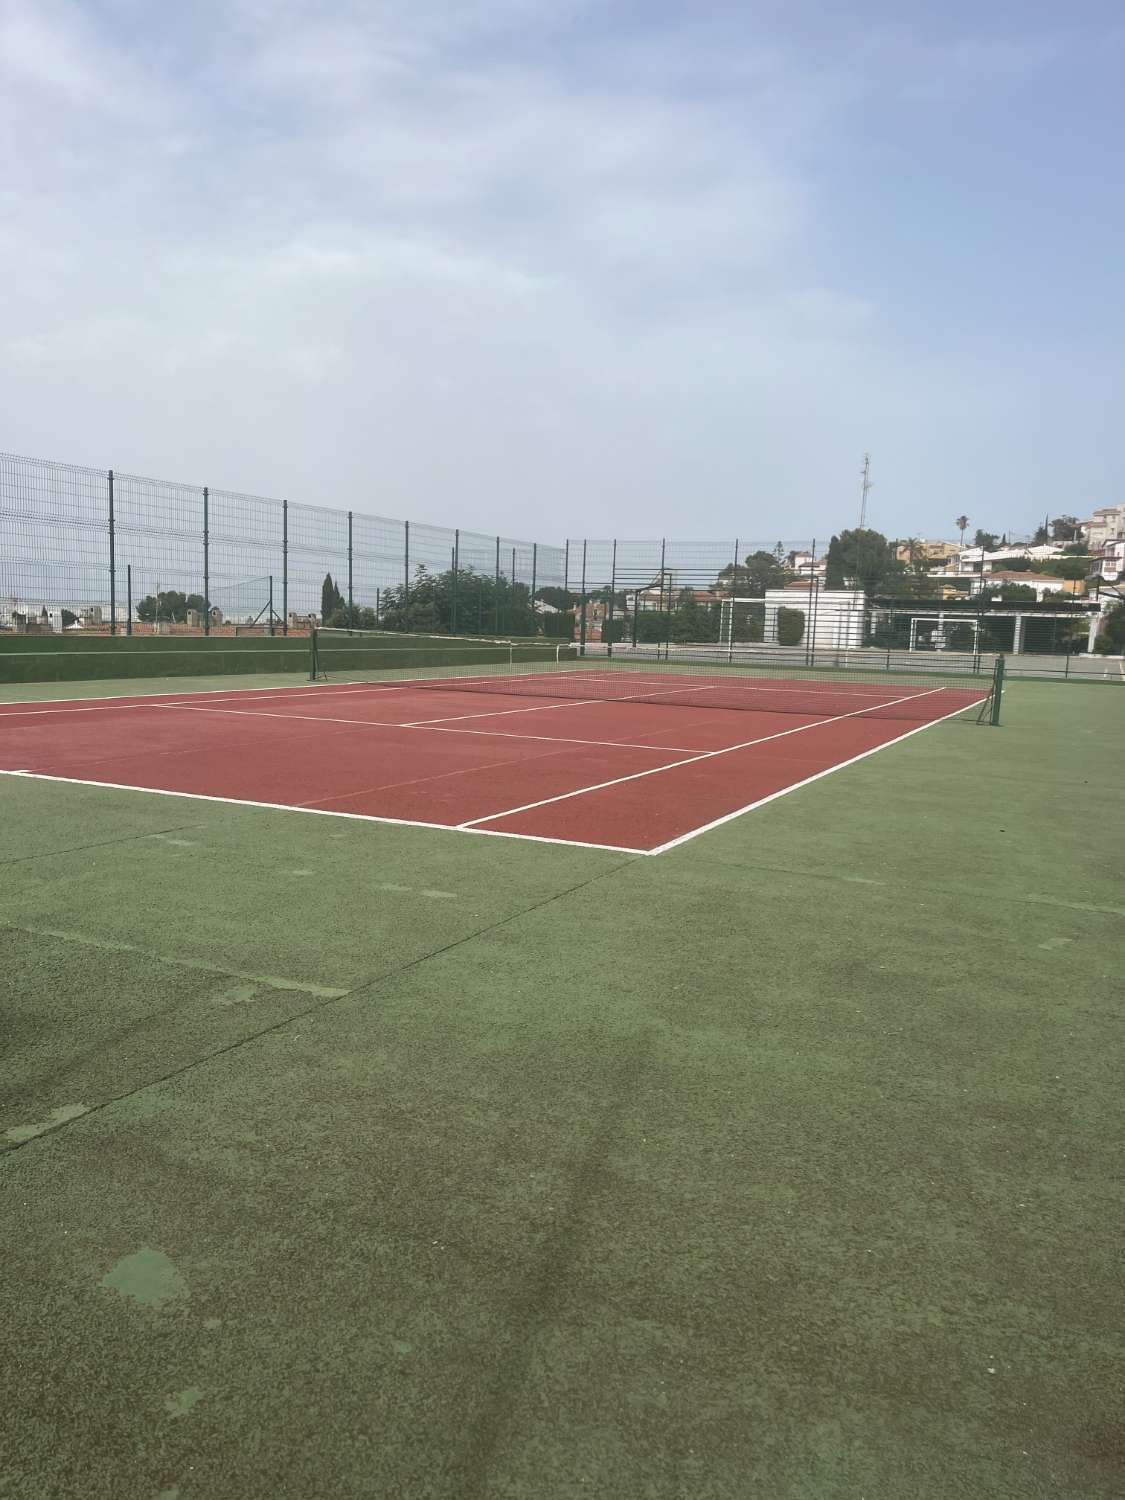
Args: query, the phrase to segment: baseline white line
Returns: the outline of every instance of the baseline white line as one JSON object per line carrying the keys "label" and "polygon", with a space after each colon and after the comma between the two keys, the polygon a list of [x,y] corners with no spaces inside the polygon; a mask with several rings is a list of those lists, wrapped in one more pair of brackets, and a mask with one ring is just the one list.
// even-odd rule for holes
{"label": "baseline white line", "polygon": [[[950,713],[916,726],[880,744],[767,795],[663,843],[648,851],[654,855],[662,854],[720,826],[860,761],[963,712],[966,708],[958,708]],[[987,701],[983,697],[979,702]]]}
{"label": "baseline white line", "polygon": [[496,830],[460,827],[455,825],[348,812],[297,804],[281,804],[207,794],[61,776],[24,770],[0,769],[0,776],[57,783],[136,792],[221,804],[331,817],[380,824],[492,836],[570,847],[577,847],[646,856],[650,851],[644,849]]}
{"label": "baseline white line", "polygon": [[868,707],[753,739],[720,749],[701,753],[682,760],[613,779],[467,821],[456,826],[470,829],[479,823],[494,821],[599,790],[686,766],[757,745],[828,725],[867,713],[877,708],[886,708],[927,696],[945,689],[940,688],[909,695]]}

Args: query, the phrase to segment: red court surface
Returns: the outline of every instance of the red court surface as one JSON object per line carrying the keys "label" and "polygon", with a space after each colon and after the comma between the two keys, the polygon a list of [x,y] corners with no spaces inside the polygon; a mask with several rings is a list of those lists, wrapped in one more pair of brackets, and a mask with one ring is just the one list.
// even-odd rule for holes
{"label": "red court surface", "polygon": [[[332,684],[282,688],[0,704],[0,773],[487,834],[657,854],[982,701],[979,688],[913,688],[850,683],[813,704],[818,712],[777,712],[781,697],[807,685],[766,684],[744,709],[531,697],[503,692],[465,692],[430,683]],[[904,717],[871,717],[882,709]]]}

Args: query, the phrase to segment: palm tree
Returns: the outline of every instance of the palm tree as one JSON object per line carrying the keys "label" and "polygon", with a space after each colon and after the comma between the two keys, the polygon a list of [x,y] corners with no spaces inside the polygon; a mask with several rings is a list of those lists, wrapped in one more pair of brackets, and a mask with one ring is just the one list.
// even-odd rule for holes
{"label": "palm tree", "polygon": [[963,550],[964,544],[964,534],[969,524],[970,518],[965,515],[959,515],[955,521],[955,525],[959,528],[960,536],[960,545]]}

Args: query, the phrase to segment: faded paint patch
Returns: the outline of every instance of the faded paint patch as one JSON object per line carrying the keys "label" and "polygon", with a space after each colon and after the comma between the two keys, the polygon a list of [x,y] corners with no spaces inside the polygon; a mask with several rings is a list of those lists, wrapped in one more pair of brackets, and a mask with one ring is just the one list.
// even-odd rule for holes
{"label": "faded paint patch", "polygon": [[254,984],[285,991],[295,991],[326,999],[338,999],[349,993],[349,989],[324,986],[279,976],[247,974],[201,960],[160,954],[126,942],[102,939],[63,929],[42,929],[14,924],[4,924],[14,930],[34,936],[42,936],[79,944],[103,951],[138,954],[152,961],[202,972],[217,974],[230,978],[250,981]]}
{"label": "faded paint patch", "polygon": [[44,1134],[59,1126],[84,1115],[89,1112],[90,1107],[81,1103],[57,1107],[46,1120],[9,1128],[5,1132],[5,1138],[13,1143],[20,1144]]}
{"label": "faded paint patch", "polygon": [[102,1278],[101,1285],[144,1306],[158,1307],[190,1296],[189,1286],[168,1256],[159,1250],[146,1247],[131,1255],[124,1257]]}
{"label": "faded paint patch", "polygon": [[1060,949],[1072,943],[1073,939],[1062,936],[1054,936],[1049,938],[1045,941],[1037,945],[1041,949],[1050,951]]}
{"label": "faded paint patch", "polygon": [[389,883],[381,883],[374,888],[378,891],[411,895],[416,895],[431,899],[457,899],[457,893],[428,888],[416,888],[405,885]]}
{"label": "faded paint patch", "polygon": [[202,1397],[203,1393],[201,1389],[195,1387],[191,1387],[167,1398],[164,1403],[164,1407],[170,1416],[178,1418],[188,1415]]}

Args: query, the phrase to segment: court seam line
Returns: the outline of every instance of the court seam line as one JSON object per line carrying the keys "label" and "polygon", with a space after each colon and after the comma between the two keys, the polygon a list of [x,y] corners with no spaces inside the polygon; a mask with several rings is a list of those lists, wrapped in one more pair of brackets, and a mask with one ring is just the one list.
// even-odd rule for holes
{"label": "court seam line", "polygon": [[[620,784],[696,763],[816,728],[825,726],[858,716],[876,709],[889,707],[947,690],[943,687],[908,695],[844,714],[806,724],[724,748],[700,753],[687,759],[620,777],[496,813],[456,825],[461,828],[471,829],[478,823],[494,821]],[[953,712],[964,712],[969,705],[963,705]]]}
{"label": "court seam line", "polygon": [[927,729],[965,712],[967,708],[961,707],[948,714],[916,726],[894,737],[778,790],[652,848],[649,852],[654,855],[663,854],[697,837],[823,778],[854,764]]}
{"label": "court seam line", "polygon": [[350,812],[299,804],[272,803],[210,794],[62,776],[39,772],[0,768],[0,776],[176,797],[219,804],[258,808],[267,810],[332,817],[378,824],[431,829],[456,833],[461,832],[549,844],[647,856],[651,851],[632,847],[473,827],[463,828],[457,825]]}

